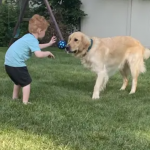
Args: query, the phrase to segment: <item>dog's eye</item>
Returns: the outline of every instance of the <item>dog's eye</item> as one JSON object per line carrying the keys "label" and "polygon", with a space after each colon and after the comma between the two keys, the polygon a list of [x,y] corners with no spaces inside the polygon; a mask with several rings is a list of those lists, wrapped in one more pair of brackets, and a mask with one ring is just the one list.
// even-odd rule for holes
{"label": "dog's eye", "polygon": [[79,40],[75,38],[74,41],[78,41]]}

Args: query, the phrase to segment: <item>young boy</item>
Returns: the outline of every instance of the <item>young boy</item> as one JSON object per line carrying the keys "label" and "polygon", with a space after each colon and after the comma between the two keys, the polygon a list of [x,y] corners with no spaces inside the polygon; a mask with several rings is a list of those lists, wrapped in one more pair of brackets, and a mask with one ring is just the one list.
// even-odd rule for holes
{"label": "young boy", "polygon": [[41,58],[45,57],[54,58],[54,56],[51,52],[47,51],[41,51],[41,49],[45,48],[50,46],[56,42],[56,37],[53,36],[50,41],[49,43],[43,44],[39,44],[38,39],[40,39],[44,37],[45,35],[45,33],[49,25],[45,18],[42,16],[35,14],[29,21],[29,25],[28,27],[29,33],[25,35],[21,38],[12,44],[7,51],[5,57],[5,69],[7,73],[11,79],[14,83],[14,85],[12,99],[18,99],[20,89],[21,89],[22,86],[23,99],[23,103],[26,104],[30,103],[28,102],[30,94],[30,85],[32,81],[32,80],[29,73],[28,72],[27,65],[26,67],[25,61],[31,57],[31,53],[34,53],[36,57]]}

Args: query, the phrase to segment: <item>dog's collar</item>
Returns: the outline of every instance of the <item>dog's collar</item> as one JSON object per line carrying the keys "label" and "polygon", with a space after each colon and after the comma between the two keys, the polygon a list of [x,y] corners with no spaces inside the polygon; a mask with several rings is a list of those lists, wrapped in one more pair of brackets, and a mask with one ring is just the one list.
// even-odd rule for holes
{"label": "dog's collar", "polygon": [[91,44],[88,49],[87,52],[89,52],[92,47],[93,43],[93,39],[91,39]]}

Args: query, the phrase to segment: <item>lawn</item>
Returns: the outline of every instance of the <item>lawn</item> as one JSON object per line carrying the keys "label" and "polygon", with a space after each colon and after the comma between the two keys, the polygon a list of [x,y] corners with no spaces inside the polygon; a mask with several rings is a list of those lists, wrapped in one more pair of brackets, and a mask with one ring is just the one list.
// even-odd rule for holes
{"label": "lawn", "polygon": [[83,67],[79,60],[61,50],[53,48],[50,49],[57,59],[40,59],[33,57],[27,62],[28,68],[33,80],[31,90],[30,101],[34,104],[30,105],[23,105],[21,100],[15,101],[11,100],[13,82],[12,83],[6,74],[3,65],[5,52],[7,48],[0,48],[0,98],[0,150],[150,150],[150,59],[146,61],[147,71],[145,74],[141,74],[138,81],[138,85],[136,94],[130,95],[128,94],[131,86],[131,80],[126,90],[127,91],[118,91],[122,84],[122,79],[119,73],[110,78],[106,89],[101,94],[101,99],[94,101],[91,98],[96,75]]}

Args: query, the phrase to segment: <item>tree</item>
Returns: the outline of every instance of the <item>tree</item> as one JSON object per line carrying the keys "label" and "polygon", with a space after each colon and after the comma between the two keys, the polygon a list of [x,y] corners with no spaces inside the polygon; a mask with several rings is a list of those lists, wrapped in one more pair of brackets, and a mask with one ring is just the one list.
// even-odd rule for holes
{"label": "tree", "polygon": [[11,34],[15,25],[17,19],[16,17],[18,13],[18,9],[17,9],[10,5],[5,4],[1,4],[0,7],[0,30],[1,28],[0,33],[0,46],[7,46],[9,42],[10,38],[13,35]]}
{"label": "tree", "polygon": [[[64,38],[67,39],[68,35],[75,30],[80,30],[79,27],[80,19],[86,15],[81,9],[80,10],[82,4],[80,0],[49,0],[50,5],[52,9],[57,22]],[[46,8],[43,0],[32,0],[31,3],[34,9],[34,12],[45,16],[45,17],[49,18],[49,16],[48,12]],[[50,31],[53,32],[56,36],[57,34],[55,30]],[[54,26],[51,20],[50,22],[54,29]],[[35,5],[40,6],[38,7],[34,7]]]}
{"label": "tree", "polygon": [[[79,30],[79,23],[80,19],[86,15],[80,8],[82,4],[80,0],[49,0],[49,2],[53,11],[55,17],[63,36],[66,41],[67,39],[69,34],[75,30]],[[10,35],[12,34],[12,30],[14,27],[19,15],[21,9],[21,5],[19,5],[19,3],[25,1],[23,0],[2,0],[6,2],[0,5],[0,28],[4,30],[0,30],[0,45],[7,46],[6,43],[9,43],[9,39],[12,38],[8,36],[8,32],[8,30]],[[29,6],[26,12],[25,13],[25,18],[29,18],[34,14],[39,14],[44,16],[49,20],[50,24],[50,26],[46,35],[46,37],[40,42],[47,42],[50,38],[52,35],[56,35],[58,38],[58,36],[53,23],[49,16],[49,15],[43,0],[29,0]],[[28,30],[28,22],[22,22],[21,25],[21,32],[20,36],[24,35]],[[7,12],[11,12],[10,14]]]}

